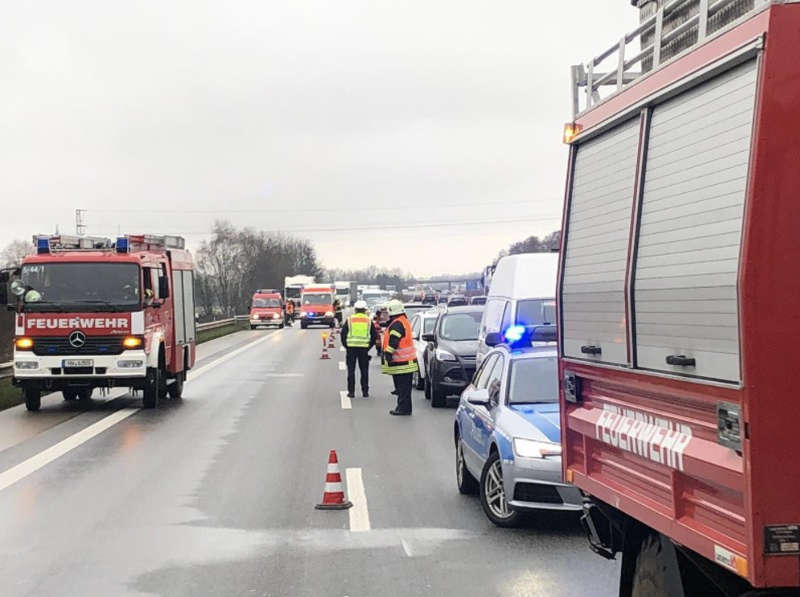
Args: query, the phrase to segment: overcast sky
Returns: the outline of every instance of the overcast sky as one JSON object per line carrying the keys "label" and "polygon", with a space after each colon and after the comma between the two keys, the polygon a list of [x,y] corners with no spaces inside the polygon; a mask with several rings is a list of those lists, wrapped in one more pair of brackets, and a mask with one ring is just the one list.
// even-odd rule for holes
{"label": "overcast sky", "polygon": [[[560,140],[563,123],[570,119],[569,66],[600,52],[637,24],[637,14],[627,0],[418,0],[258,1],[41,1],[5,3],[0,24],[0,191],[5,218],[0,221],[1,244],[39,232],[74,232],[74,209],[83,207],[91,234],[150,231],[183,233],[195,247],[218,218],[267,230],[293,230],[314,242],[324,266],[359,267],[371,264],[402,268],[420,275],[479,270],[510,242],[559,228],[566,154]],[[374,226],[383,230],[335,230]]]}

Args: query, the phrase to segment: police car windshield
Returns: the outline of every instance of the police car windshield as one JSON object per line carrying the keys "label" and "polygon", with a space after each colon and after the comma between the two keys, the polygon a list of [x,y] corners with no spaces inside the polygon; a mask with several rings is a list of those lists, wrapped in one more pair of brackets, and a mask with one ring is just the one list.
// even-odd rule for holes
{"label": "police car windshield", "polygon": [[328,305],[332,304],[332,295],[329,293],[322,293],[318,294],[303,294],[303,305]]}
{"label": "police car windshield", "polygon": [[528,358],[513,360],[510,368],[509,395],[509,404],[538,403],[554,403],[558,401],[558,386],[557,359],[553,357],[542,357],[540,358]]}
{"label": "police car windshield", "polygon": [[23,307],[25,311],[70,310],[115,311],[130,311],[138,308],[141,300],[140,287],[140,269],[137,264],[129,263],[84,262],[80,263],[40,263],[22,265],[21,278],[27,289],[23,296]]}
{"label": "police car windshield", "polygon": [[440,336],[443,340],[460,341],[464,341],[477,340],[478,334],[478,330],[481,318],[481,312],[471,312],[445,315],[442,322]]}
{"label": "police car windshield", "polygon": [[253,300],[253,307],[260,308],[277,308],[281,306],[280,301],[276,298],[257,298]]}
{"label": "police car windshield", "polygon": [[532,326],[537,325],[549,325],[555,323],[555,304],[552,299],[538,300],[523,300],[518,302],[516,323],[520,325]]}

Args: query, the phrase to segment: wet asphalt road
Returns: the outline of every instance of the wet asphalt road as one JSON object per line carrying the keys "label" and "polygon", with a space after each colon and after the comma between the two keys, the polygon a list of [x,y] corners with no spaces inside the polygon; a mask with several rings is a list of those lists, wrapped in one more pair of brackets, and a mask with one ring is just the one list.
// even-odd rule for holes
{"label": "wet asphalt road", "polygon": [[[198,364],[186,385],[184,400],[165,402],[158,410],[139,411],[140,401],[126,394],[108,399],[96,394],[90,406],[63,402],[58,394],[45,400],[40,413],[27,413],[22,406],[0,414],[0,595],[161,595],[364,596],[387,595],[553,597],[614,595],[618,566],[591,554],[573,516],[538,515],[527,528],[512,531],[495,528],[483,515],[478,499],[459,495],[454,482],[453,408],[433,410],[416,391],[413,418],[388,417],[390,384],[373,359],[371,400],[354,399],[350,410],[342,409],[339,392],[346,387],[338,344],[329,361],[319,360],[321,330],[294,330],[241,332],[200,346]],[[321,498],[329,449],[337,449],[342,470],[360,468],[366,501],[356,511],[322,512],[313,507]],[[85,439],[110,421],[117,421],[101,432]]]}

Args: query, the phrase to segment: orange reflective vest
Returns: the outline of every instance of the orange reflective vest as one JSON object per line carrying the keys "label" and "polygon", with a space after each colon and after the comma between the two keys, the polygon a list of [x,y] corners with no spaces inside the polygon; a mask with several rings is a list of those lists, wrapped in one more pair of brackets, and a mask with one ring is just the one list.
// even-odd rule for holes
{"label": "orange reflective vest", "polygon": [[285,302],[285,310],[287,314],[293,314],[294,312],[294,306],[293,302],[290,300]]}
{"label": "orange reflective vest", "polygon": [[[383,353],[382,366],[382,372],[392,375],[417,372],[419,369],[416,357],[416,351],[413,343],[411,326],[406,316],[402,315],[391,322],[383,336],[382,349]],[[389,343],[391,336],[400,338],[397,348],[392,348]]]}

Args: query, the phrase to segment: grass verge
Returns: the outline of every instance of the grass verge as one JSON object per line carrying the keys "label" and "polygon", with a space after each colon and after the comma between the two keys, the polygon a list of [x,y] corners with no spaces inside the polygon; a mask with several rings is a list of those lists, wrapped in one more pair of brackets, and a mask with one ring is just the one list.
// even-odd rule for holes
{"label": "grass verge", "polygon": [[10,377],[0,379],[0,411],[17,405],[23,402],[22,392],[19,388],[12,386]]}

